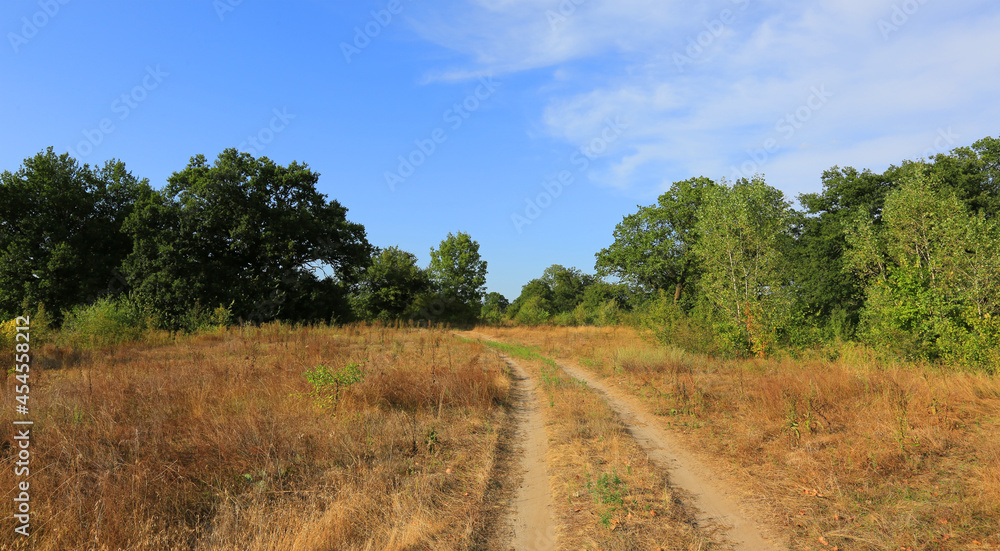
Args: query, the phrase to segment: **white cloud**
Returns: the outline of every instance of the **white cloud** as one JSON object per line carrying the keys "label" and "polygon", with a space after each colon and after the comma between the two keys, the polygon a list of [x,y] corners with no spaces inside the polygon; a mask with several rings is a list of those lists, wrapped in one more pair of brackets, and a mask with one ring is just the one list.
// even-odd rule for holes
{"label": "white cloud", "polygon": [[[759,167],[772,183],[792,194],[817,188],[821,172],[832,165],[881,166],[917,156],[931,146],[939,129],[960,128],[961,146],[995,131],[1000,109],[995,100],[1000,89],[1000,48],[996,47],[996,30],[1000,25],[1000,6],[983,0],[905,0],[850,0],[819,6],[780,0],[724,0],[692,7],[679,2],[585,0],[563,19],[551,19],[561,2],[536,0],[477,0],[460,3],[452,17],[424,18],[420,34],[471,59],[466,67],[442,69],[434,78],[455,79],[485,71],[504,73],[553,66],[551,87],[542,86],[541,120],[550,135],[578,147],[597,134],[608,117],[620,116],[632,124],[610,153],[610,164],[595,170],[591,177],[607,184],[648,193],[669,181],[697,175],[726,176],[771,140],[778,142]],[[775,126],[779,119],[796,113],[809,115],[791,128]],[[814,89],[826,89],[834,96],[815,109]],[[729,9],[732,22],[721,29],[712,22],[723,15]],[[688,55],[693,63],[678,68],[676,54]],[[886,38],[880,20],[899,28]],[[691,57],[687,47],[701,40],[702,47]]]}

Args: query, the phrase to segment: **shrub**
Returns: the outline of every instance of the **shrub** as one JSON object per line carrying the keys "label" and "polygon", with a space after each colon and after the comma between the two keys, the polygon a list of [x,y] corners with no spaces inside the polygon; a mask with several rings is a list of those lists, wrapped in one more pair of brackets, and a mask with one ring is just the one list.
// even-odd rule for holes
{"label": "shrub", "polygon": [[12,350],[15,343],[16,325],[16,320],[11,319],[0,324],[0,353],[7,354],[7,352]]}
{"label": "shrub", "polygon": [[361,364],[350,363],[337,371],[332,371],[324,365],[319,365],[305,372],[305,377],[313,388],[310,394],[319,406],[326,407],[336,404],[340,397],[341,391],[363,381],[365,374]]}
{"label": "shrub", "polygon": [[539,296],[532,296],[520,307],[513,319],[516,323],[524,325],[541,325],[547,323],[551,315],[543,306],[543,298]]}
{"label": "shrub", "polygon": [[[652,332],[661,343],[674,345],[687,350],[699,352],[715,353],[720,350],[719,340],[726,338],[719,336],[698,308],[689,313],[684,312],[682,308],[673,302],[672,296],[662,291],[657,298],[646,305],[645,314],[642,318],[644,327]],[[722,345],[722,349],[728,348]]]}
{"label": "shrub", "polygon": [[88,306],[78,306],[65,314],[60,339],[61,344],[82,348],[97,348],[117,345],[122,343],[141,340],[148,329],[148,321],[141,307],[125,296],[118,299],[103,298]]}

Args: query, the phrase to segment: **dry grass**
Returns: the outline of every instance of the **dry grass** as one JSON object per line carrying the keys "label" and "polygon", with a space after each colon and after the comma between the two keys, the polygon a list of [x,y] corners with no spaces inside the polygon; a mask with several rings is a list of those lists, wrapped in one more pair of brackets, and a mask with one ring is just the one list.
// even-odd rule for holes
{"label": "dry grass", "polygon": [[878,365],[862,350],[847,350],[838,361],[751,360],[745,361],[718,361],[653,344],[634,331],[623,328],[490,329],[489,333],[540,347],[543,352],[576,363],[606,377],[611,377],[645,400],[649,407],[685,437],[692,447],[714,457],[761,502],[770,503],[775,523],[786,528],[794,549],[1000,549],[1000,379],[924,365]]}
{"label": "dry grass", "polygon": [[665,472],[649,462],[648,457],[629,434],[616,415],[599,395],[580,381],[567,375],[549,359],[541,356],[534,350],[513,344],[512,338],[507,345],[494,343],[488,345],[511,356],[539,383],[549,448],[547,463],[550,473],[560,549],[617,551],[634,550],[682,551],[719,549],[716,526],[695,527],[692,512],[682,505],[682,497],[670,486]]}
{"label": "dry grass", "polygon": [[[85,354],[44,348],[32,367],[32,538],[15,537],[10,515],[0,522],[0,549],[66,550],[70,549],[345,550],[464,549],[483,521],[486,492],[510,383],[504,365],[477,343],[460,343],[444,332],[360,326],[341,328],[293,328],[277,324],[258,328],[237,328],[157,346],[133,345]],[[364,364],[365,380],[345,391],[337,404],[323,408],[309,395],[311,388],[302,373],[320,364],[336,367],[352,362]],[[12,436],[12,380],[8,377],[0,409],[4,446],[0,454],[0,483],[9,504],[14,486]]]}

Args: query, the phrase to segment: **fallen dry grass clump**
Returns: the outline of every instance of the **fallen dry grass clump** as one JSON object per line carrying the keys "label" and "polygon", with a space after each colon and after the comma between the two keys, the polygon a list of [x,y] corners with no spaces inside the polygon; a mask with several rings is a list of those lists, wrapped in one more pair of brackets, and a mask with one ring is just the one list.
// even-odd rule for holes
{"label": "fallen dry grass clump", "polygon": [[505,343],[487,342],[490,347],[513,358],[537,381],[548,442],[547,466],[549,470],[559,549],[616,551],[637,550],[680,551],[721,549],[717,526],[697,525],[693,512],[682,504],[684,500],[670,484],[666,472],[652,463],[602,397],[584,383],[569,376],[551,360],[532,348],[521,346],[512,338]]}
{"label": "fallen dry grass clump", "polygon": [[664,347],[627,328],[490,328],[489,333],[540,347],[542,351],[613,379],[640,397],[695,449],[715,458],[721,474],[744,486],[747,496],[771,511],[772,521],[787,532],[792,548],[805,550],[836,549],[998,549],[1000,540],[1000,378],[922,364],[880,364],[862,350],[846,349],[838,361],[752,360],[717,360]]}
{"label": "fallen dry grass clump", "polygon": [[[483,521],[486,506],[483,502],[510,385],[505,365],[478,343],[462,343],[442,331],[359,326],[340,328],[272,326],[236,328],[176,340],[164,346],[137,344],[84,353],[46,348],[36,355],[32,375],[32,538],[16,537],[11,516],[0,522],[0,549],[254,550],[465,549]],[[0,453],[0,485],[12,499],[15,452],[8,444]],[[12,442],[12,392],[3,393],[0,420],[5,442]],[[329,377],[306,380],[321,365]]]}

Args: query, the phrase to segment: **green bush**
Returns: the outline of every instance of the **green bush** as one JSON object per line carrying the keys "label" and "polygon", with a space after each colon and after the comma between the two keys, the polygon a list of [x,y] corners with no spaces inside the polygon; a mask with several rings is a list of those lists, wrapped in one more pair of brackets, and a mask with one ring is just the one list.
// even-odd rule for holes
{"label": "green bush", "polygon": [[673,296],[661,291],[657,298],[644,306],[644,311],[640,314],[644,328],[651,330],[660,342],[673,345],[689,351],[711,353],[734,348],[730,345],[720,343],[725,340],[726,335],[716,333],[707,316],[697,307],[690,313],[685,312],[681,307],[673,302]]}
{"label": "green bush", "polygon": [[59,339],[60,344],[84,348],[97,348],[111,346],[123,343],[141,340],[149,328],[149,320],[140,306],[128,297],[122,297],[117,299],[103,298],[88,306],[78,306],[65,313],[63,324]]}
{"label": "green bush", "polygon": [[319,365],[305,372],[305,377],[313,388],[310,394],[318,406],[327,407],[336,404],[340,397],[342,390],[363,381],[365,373],[361,365],[350,362],[348,365],[334,372],[324,365]]}
{"label": "green bush", "polygon": [[513,319],[514,322],[524,325],[541,325],[547,323],[552,315],[542,305],[543,298],[538,296],[532,296],[520,307]]}
{"label": "green bush", "polygon": [[197,305],[182,316],[180,325],[184,331],[192,333],[200,331],[209,331],[218,329],[232,324],[231,304],[229,308],[221,305],[214,309],[209,310]]}

